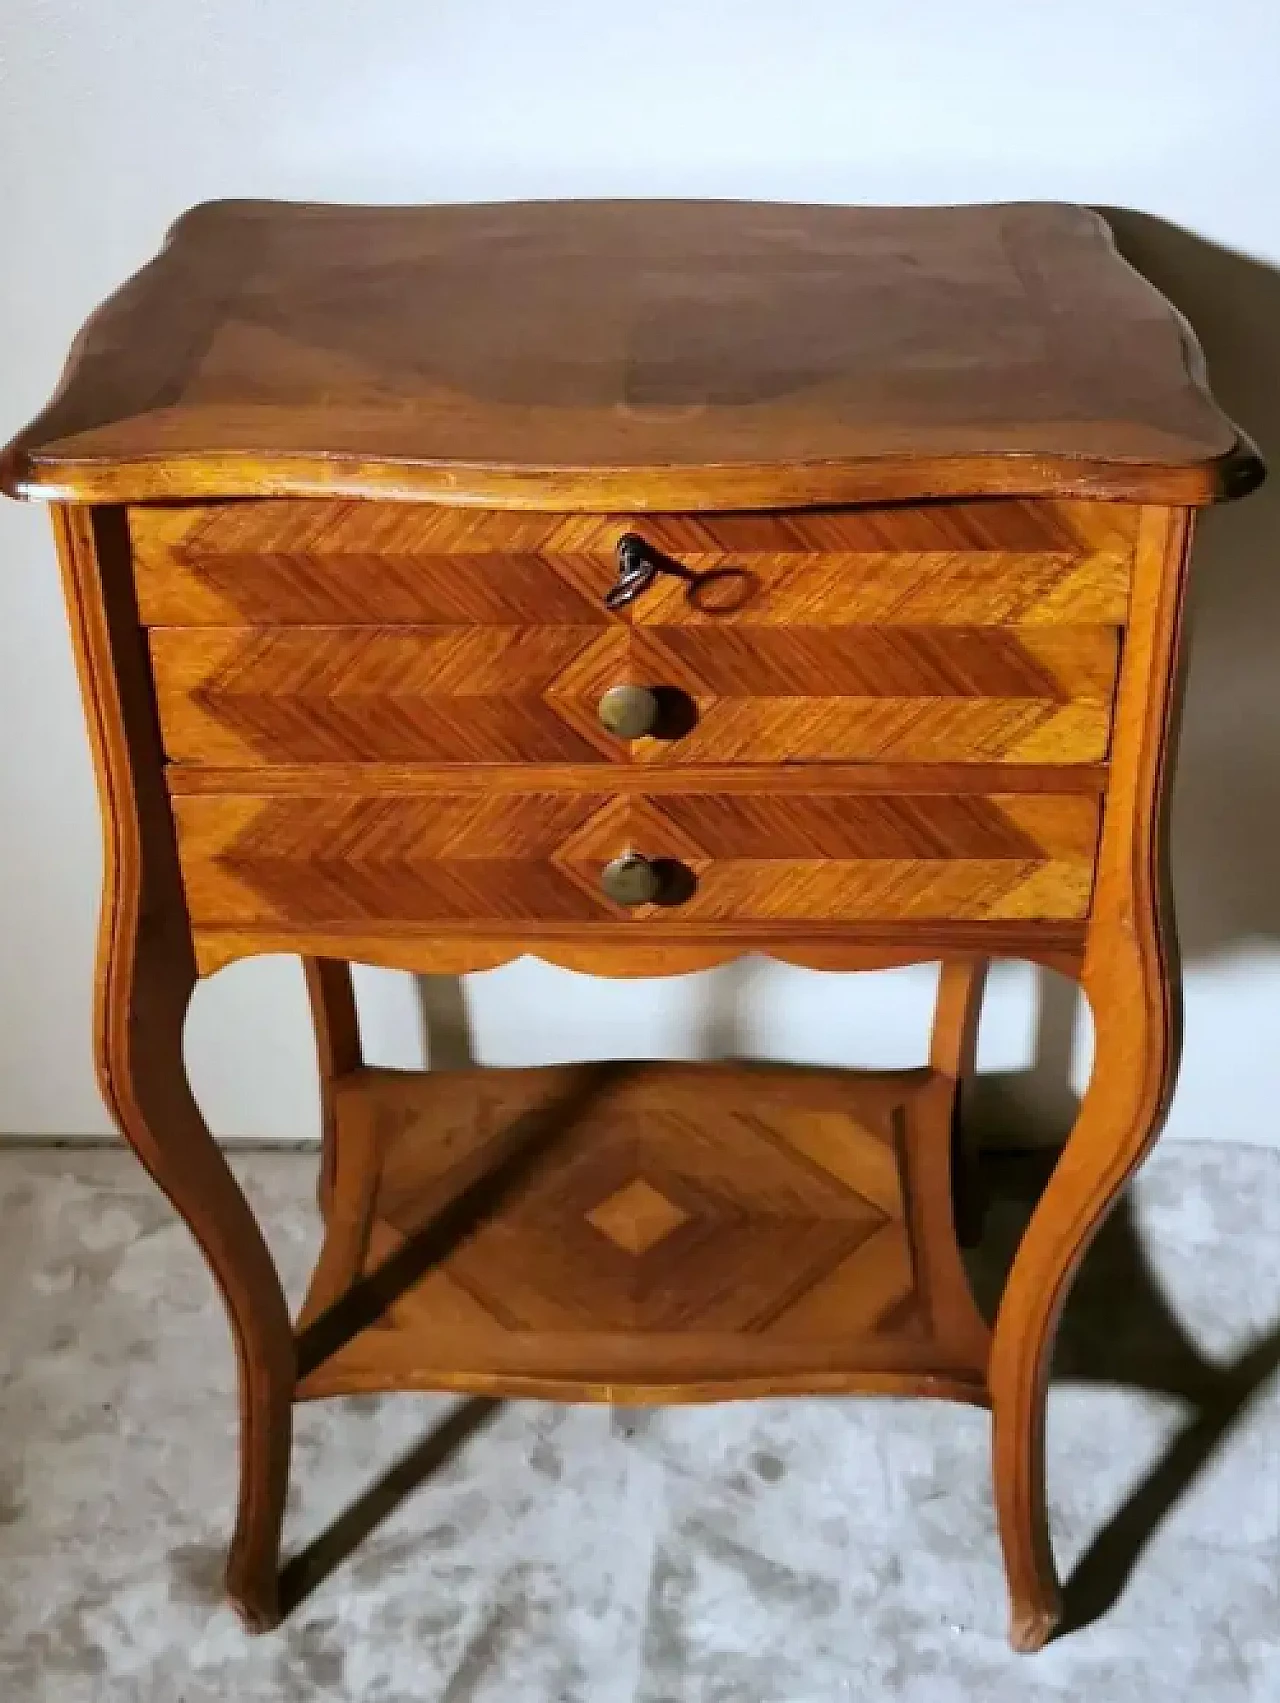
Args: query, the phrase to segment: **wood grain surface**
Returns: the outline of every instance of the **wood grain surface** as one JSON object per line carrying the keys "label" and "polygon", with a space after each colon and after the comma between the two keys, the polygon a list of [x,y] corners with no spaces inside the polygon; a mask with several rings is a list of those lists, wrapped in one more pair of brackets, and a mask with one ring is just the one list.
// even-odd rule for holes
{"label": "wood grain surface", "polygon": [[1050,1536],[1045,1475],[1045,1412],[1054,1337],[1069,1286],[1093,1238],[1158,1134],[1172,1095],[1181,1048],[1181,981],[1168,866],[1167,783],[1176,731],[1179,648],[1191,538],[1190,515],[1153,509],[1145,515],[1139,540],[1130,626],[1119,692],[1115,750],[1099,856],[1096,897],[1080,978],[1093,1016],[1095,1043],[1092,1071],[1075,1125],[1017,1251],[997,1315],[991,1366],[996,1504],[1012,1604],[1011,1638],[1016,1648],[1033,1652],[1052,1636],[1064,1609]]}
{"label": "wood grain surface", "polygon": [[[140,600],[150,636],[166,750],[173,762],[229,765],[304,762],[765,762],[783,760],[1090,762],[1104,757],[1138,510],[1124,505],[1001,502],[808,514],[650,517],[537,516],[388,505],[285,502],[133,510],[132,525]],[[617,612],[605,607],[619,537],[635,529],[675,567]],[[667,724],[656,736],[624,740],[602,727],[597,708],[606,691],[629,682],[661,694]]]}
{"label": "wood grain surface", "polygon": [[1082,920],[1068,921],[716,924],[638,930],[632,923],[555,925],[413,924],[204,926],[193,937],[199,974],[209,976],[239,960],[272,953],[322,955],[418,975],[458,975],[497,968],[527,955],[583,974],[615,978],[655,978],[682,975],[759,955],[801,967],[834,972],[877,971],[977,954],[1024,960],[1078,978],[1088,925]]}
{"label": "wood grain surface", "polygon": [[334,1088],[340,1078],[361,1066],[363,1061],[357,1008],[351,966],[340,959],[304,956],[303,969],[316,1044],[321,1107],[321,1159],[318,1195],[322,1210],[326,1209],[332,1197],[336,1168],[337,1114]]}
{"label": "wood grain surface", "polygon": [[[1107,755],[1120,632],[1111,627],[975,628],[788,627],[713,629],[699,627],[635,632],[584,628],[158,628],[149,635],[166,755],[174,763],[226,766],[321,763],[688,763],[809,761],[1091,763]],[[602,726],[598,706],[607,691],[622,683],[643,684],[670,706],[671,732],[627,741]]]}
{"label": "wood grain surface", "polygon": [[825,1388],[928,1388],[982,1401],[988,1336],[970,1297],[949,1225],[949,1118],[955,1084],[929,1070],[875,1076],[741,1066],[617,1065],[419,1075],[363,1069],[337,1085],[339,1179],[324,1250],[299,1321],[300,1397],[379,1388],[464,1388],[609,1400],[660,1400]]}
{"label": "wood grain surface", "polygon": [[[348,625],[494,626],[499,628],[709,624],[757,626],[1119,624],[1124,620],[1139,509],[1128,503],[991,500],[761,514],[546,514],[393,503],[291,500],[137,506],[129,514],[140,610],[146,624],[179,626]],[[615,573],[617,540],[630,531],[690,571],[692,580],[661,576],[633,603],[615,612],[603,606]]]}
{"label": "wood grain surface", "polygon": [[[49,407],[0,457],[0,488],[51,499],[103,810],[106,868],[94,1039],[103,1092],[119,1127],[196,1236],[226,1304],[240,1372],[241,1474],[227,1590],[255,1629],[280,1615],[278,1564],[294,1398],[406,1387],[628,1402],[873,1389],[991,1403],[996,1501],[1018,1649],[1039,1648],[1062,1614],[1047,1517],[1043,1421],[1055,1326],[1078,1262],[1159,1128],[1177,1066],[1178,976],[1163,864],[1180,622],[1193,506],[1252,489],[1262,465],[1207,393],[1195,339],[1173,309],[1119,259],[1097,214],[1054,204],[903,210],[628,201],[363,209],[226,201],[185,215],[161,254],[86,325]],[[654,1064],[403,1074],[364,1066],[348,960],[439,972],[488,968],[526,952],[602,975],[678,974],[757,951],[826,970],[943,959],[928,1069],[893,1074]],[[296,1332],[265,1239],[189,1091],[181,1031],[197,975],[266,950],[305,956],[321,1074],[323,1249]],[[972,1231],[956,1108],[974,1058],[985,964],[1018,955],[1079,978],[1095,1015],[1095,1062],[1078,1121],[1022,1240],[990,1336],[968,1293],[953,1219]],[[605,608],[623,533],[639,533],[660,571],[625,609]],[[604,731],[599,699],[620,684],[645,712],[633,741]],[[625,853],[644,859],[638,907],[604,868]]]}
{"label": "wood grain surface", "polygon": [[[1109,772],[1106,764],[1020,766],[1014,777],[1003,764],[960,763],[859,763],[825,765],[817,774],[806,764],[781,764],[771,767],[766,782],[771,791],[787,796],[811,790],[817,782],[823,792],[968,795],[1005,789],[1015,779],[1018,793],[1104,794]],[[173,796],[259,793],[265,795],[321,792],[327,795],[391,795],[449,788],[467,780],[456,764],[308,764],[233,768],[166,765],[163,780]],[[603,785],[624,797],[642,791],[656,795],[687,790],[692,782],[721,792],[759,791],[766,778],[748,764],[701,765],[696,777],[672,768],[622,768],[603,774],[595,765],[529,764],[490,767],[471,781],[496,794],[546,789],[597,793]]]}
{"label": "wood grain surface", "polygon": [[1042,204],[907,209],[617,200],[375,209],[223,201],[197,208],[178,222],[164,251],[86,325],[53,401],[0,460],[0,481],[9,491],[91,501],[334,493],[543,508],[732,509],[1001,493],[1202,503],[1256,482],[1257,457],[1210,400],[1193,336],[1172,308],[1116,255],[1105,221],[1082,207]]}
{"label": "wood grain surface", "polygon": [[288,1476],[297,1364],[288,1308],[272,1256],[249,1204],[194,1099],[185,1069],[182,1031],[198,973],[181,886],[144,644],[133,596],[123,512],[58,508],[55,529],[103,818],[104,881],[94,980],[93,1042],[99,1086],[117,1128],[192,1232],[224,1301],[238,1368],[240,1423],[239,1481],[235,1528],[227,1558],[226,1591],[251,1630],[263,1631],[279,1619],[278,1555]]}
{"label": "wood grain surface", "polygon": [[[687,923],[1071,920],[1088,912],[1099,819],[1099,801],[1085,794],[849,794],[838,792],[775,793],[764,778],[755,792],[698,787],[658,794],[546,790],[511,792],[458,783],[412,795],[178,795],[173,801],[189,913],[195,929],[256,926],[402,925],[628,922],[672,932]],[[671,900],[629,911],[605,896],[599,881],[605,864],[629,851],[674,864]]]}

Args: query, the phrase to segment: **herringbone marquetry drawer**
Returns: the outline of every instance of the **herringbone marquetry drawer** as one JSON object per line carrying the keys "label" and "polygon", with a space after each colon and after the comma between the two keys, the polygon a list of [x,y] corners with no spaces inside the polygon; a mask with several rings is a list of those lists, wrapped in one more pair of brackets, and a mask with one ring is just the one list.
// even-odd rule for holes
{"label": "herringbone marquetry drawer", "polygon": [[[1120,637],[1116,628],[674,628],[656,629],[390,627],[153,629],[150,638],[166,755],[173,762],[235,766],[316,762],[661,762],[670,763],[824,761],[1086,763],[1106,757]],[[669,735],[626,740],[605,730],[598,709],[606,692],[625,681],[649,684],[674,711]]]}
{"label": "herringbone marquetry drawer", "polygon": [[[166,754],[177,763],[244,765],[310,762],[732,762],[823,761],[1093,763],[1106,756],[1137,511],[1118,505],[1004,501],[782,515],[571,517],[411,506],[288,502],[134,511],[132,525],[140,611],[149,625]],[[682,572],[662,572],[625,608],[606,608],[618,538],[631,529]],[[600,699],[620,683],[649,688],[660,707],[653,734],[623,739],[601,725]]]}
{"label": "herringbone marquetry drawer", "polygon": [[[653,792],[547,784],[535,791],[510,775],[500,787],[446,779],[430,790],[358,794],[322,789],[256,794],[201,792],[174,796],[178,844],[192,923],[199,928],[503,925],[619,923],[629,918],[667,929],[685,924],[1067,920],[1085,917],[1090,901],[1101,801],[1088,793],[843,792],[746,782],[673,784]],[[630,852],[662,866],[665,891],[659,902],[629,910],[606,895],[601,883],[605,865]]]}
{"label": "herringbone marquetry drawer", "polygon": [[[1139,510],[1127,504],[1011,499],[776,513],[661,515],[563,515],[408,504],[285,499],[190,506],[142,506],[129,511],[139,609],[145,624],[178,626],[391,625],[599,628],[609,626],[983,626],[1118,625],[1124,623]],[[630,532],[687,570],[688,577],[660,574],[641,596],[618,612],[605,609],[604,598],[616,576],[616,543]]]}

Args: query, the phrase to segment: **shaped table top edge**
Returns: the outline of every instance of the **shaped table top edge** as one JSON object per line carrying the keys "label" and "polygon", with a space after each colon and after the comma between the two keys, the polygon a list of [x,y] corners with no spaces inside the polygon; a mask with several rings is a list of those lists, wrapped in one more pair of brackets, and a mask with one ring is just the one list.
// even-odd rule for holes
{"label": "shaped table top edge", "polygon": [[[918,209],[795,207],[782,203],[594,202],[447,204],[438,208],[359,208],[300,203],[220,201],[195,206],[175,223],[162,250],[97,309],[78,334],[50,402],[0,454],[0,490],[16,497],[75,503],[121,503],[291,496],[427,501],[448,505],[577,512],[754,509],[912,502],[987,496],[1062,497],[1199,506],[1246,495],[1266,473],[1256,447],[1219,410],[1208,387],[1200,345],[1182,315],[1118,253],[1108,221],[1092,209],[1049,203]],[[1181,374],[1162,373],[1204,431],[1194,442],[1173,432],[1163,456],[1089,452],[1089,430],[1075,431],[1069,418],[1047,429],[1039,445],[1034,424],[1018,427],[999,443],[983,442],[981,428],[924,430],[910,443],[888,432],[882,449],[820,457],[594,460],[397,452],[374,417],[346,442],[340,407],[317,440],[313,408],[308,429],[292,440],[287,410],[249,406],[187,408],[178,433],[163,400],[178,384],[173,365],[192,361],[241,281],[232,232],[368,223],[370,229],[397,229],[396,220],[505,218],[514,237],[548,219],[680,221],[693,208],[726,220],[793,216],[801,229],[843,219],[906,220],[905,230],[937,214],[976,219],[1040,220],[1050,239],[1087,243],[1106,256],[1107,282],[1121,301],[1176,335]],[[159,290],[162,300],[190,300],[197,325],[181,325],[175,344],[152,346],[150,370],[136,376],[145,342],[139,332]],[[153,408],[115,419],[98,395],[134,383],[151,396]],[[203,299],[179,286],[198,272]],[[188,441],[207,418],[208,440]]]}

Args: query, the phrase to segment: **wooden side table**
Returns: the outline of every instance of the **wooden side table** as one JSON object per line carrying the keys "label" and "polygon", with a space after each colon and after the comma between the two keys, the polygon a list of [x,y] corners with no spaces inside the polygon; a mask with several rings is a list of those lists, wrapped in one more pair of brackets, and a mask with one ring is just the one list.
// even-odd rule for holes
{"label": "wooden side table", "polygon": [[[1177,989],[1160,832],[1183,583],[1195,508],[1258,483],[1258,457],[1210,402],[1187,327],[1121,260],[1095,214],[1053,204],[905,211],[621,201],[388,210],[221,202],[184,216],[162,254],[89,321],[49,409],[5,452],[4,488],[52,502],[107,832],[95,1037],[102,1090],[124,1134],[197,1237],[225,1299],[240,1364],[243,1478],[227,1588],[252,1627],[273,1625],[292,1402],[352,1390],[432,1389],[635,1403],[807,1392],[913,1391],[992,1407],[998,1511],[1019,1649],[1041,1646],[1061,1612],[1044,1508],[1043,1415],[1054,1324],[1081,1254],[1157,1131],[1175,1069]],[[680,973],[753,951],[828,970],[942,961],[930,1065],[889,1074],[664,1064],[413,1074],[363,1064],[348,962],[435,972],[479,971],[526,952],[596,975]],[[282,950],[305,960],[324,1084],[323,1253],[295,1324],[255,1220],[190,1095],[180,1046],[195,980],[245,955]],[[1064,1156],[1029,1226],[991,1330],[972,1303],[956,1243],[956,1085],[971,1067],[983,972],[992,956],[1022,956],[1077,978],[1097,1022],[1095,1071]]]}

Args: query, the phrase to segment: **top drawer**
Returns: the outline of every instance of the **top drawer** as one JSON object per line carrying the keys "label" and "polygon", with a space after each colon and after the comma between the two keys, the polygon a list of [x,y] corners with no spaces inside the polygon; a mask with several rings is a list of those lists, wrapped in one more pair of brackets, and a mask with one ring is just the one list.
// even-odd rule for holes
{"label": "top drawer", "polygon": [[[130,511],[139,609],[146,625],[252,626],[358,624],[527,626],[682,625],[1123,625],[1139,510],[1126,504],[1004,500],[772,514],[569,516],[390,503],[281,500],[194,506],[142,506]],[[639,599],[615,614],[602,601],[616,574],[616,541],[631,530],[693,572],[693,581],[661,576]]]}
{"label": "top drawer", "polygon": [[[411,762],[1095,762],[1105,758],[1138,511],[1118,504],[1004,501],[751,515],[564,516],[375,503],[281,500],[131,511],[139,606],[150,637],[167,755],[184,763]],[[637,533],[660,569],[629,603],[610,608],[620,537]],[[643,686],[652,731],[627,739],[602,711],[602,700],[618,685]]]}

